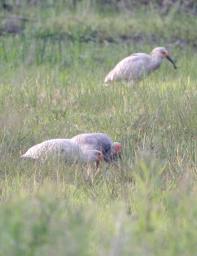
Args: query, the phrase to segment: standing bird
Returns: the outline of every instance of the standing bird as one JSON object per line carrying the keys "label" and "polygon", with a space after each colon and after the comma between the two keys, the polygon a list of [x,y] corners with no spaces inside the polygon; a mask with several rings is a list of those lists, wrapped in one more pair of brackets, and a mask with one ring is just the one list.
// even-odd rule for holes
{"label": "standing bird", "polygon": [[71,140],[79,145],[83,148],[86,148],[90,150],[96,150],[102,152],[102,153],[104,160],[105,161],[109,163],[121,156],[121,144],[117,142],[113,142],[112,140],[107,134],[103,133],[84,133],[82,134],[81,134],[74,136]]}
{"label": "standing bird", "polygon": [[177,68],[168,51],[163,47],[157,47],[152,50],[151,54],[141,53],[135,53],[127,57],[122,60],[109,72],[105,78],[104,82],[107,83],[111,83],[109,82],[124,80],[133,83],[143,78],[150,73],[155,70],[159,68],[164,58],[167,58],[173,65],[175,69]]}
{"label": "standing bird", "polygon": [[81,147],[80,145],[69,139],[50,139],[52,140],[47,140],[39,144],[37,144],[28,149],[26,153],[21,156],[23,158],[27,158],[44,161],[49,159],[52,158],[56,158],[64,160],[65,162],[76,163],[76,162],[85,163],[96,162],[97,166],[103,159],[103,156],[101,152],[95,149]]}

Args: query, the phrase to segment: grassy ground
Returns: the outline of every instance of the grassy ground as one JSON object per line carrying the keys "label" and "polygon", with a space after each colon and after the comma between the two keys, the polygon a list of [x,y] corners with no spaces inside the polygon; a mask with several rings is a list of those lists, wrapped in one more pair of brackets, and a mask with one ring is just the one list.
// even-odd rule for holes
{"label": "grassy ground", "polygon": [[[151,10],[152,14],[147,20],[147,12],[142,10],[131,15],[128,21],[122,13],[101,14],[94,11],[87,17],[87,7],[81,7],[81,17],[78,10],[73,13],[67,11],[63,12],[58,8],[40,9],[23,9],[20,14],[31,16],[37,22],[27,25],[22,35],[8,35],[1,37],[0,46],[0,195],[1,202],[0,213],[0,255],[160,255],[181,255],[188,256],[195,255],[197,251],[197,188],[196,184],[197,174],[197,148],[196,144],[197,118],[197,93],[196,88],[197,68],[197,57],[195,45],[196,35],[193,29],[197,19],[191,16],[173,12],[162,18],[156,11]],[[123,158],[118,167],[107,167],[104,163],[101,168],[101,172],[92,185],[83,181],[81,166],[67,166],[52,163],[45,166],[23,161],[19,157],[28,147],[45,139],[59,137],[70,137],[78,133],[99,131],[108,133],[113,139],[123,144]],[[103,87],[103,79],[106,74],[117,61],[133,52],[140,51],[148,51],[160,44],[169,46],[177,60],[178,71],[174,70],[169,62],[165,61],[160,69],[134,88],[119,83],[113,87]],[[147,21],[147,28],[143,25]]]}

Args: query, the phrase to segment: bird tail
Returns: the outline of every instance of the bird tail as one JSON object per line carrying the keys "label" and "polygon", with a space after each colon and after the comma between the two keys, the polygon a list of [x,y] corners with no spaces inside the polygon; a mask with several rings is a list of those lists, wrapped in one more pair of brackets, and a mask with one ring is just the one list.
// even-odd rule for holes
{"label": "bird tail", "polygon": [[105,86],[106,86],[110,85],[108,83],[108,76],[106,76],[104,80]]}
{"label": "bird tail", "polygon": [[36,160],[37,158],[29,155],[29,154],[26,153],[22,155],[21,154],[20,158],[25,159],[32,159]]}
{"label": "bird tail", "polygon": [[24,154],[19,157],[21,158],[27,158],[29,157],[25,154]]}
{"label": "bird tail", "polygon": [[104,80],[105,86],[109,86],[109,85],[113,80],[113,73],[112,75],[110,71],[107,76],[106,76]]}

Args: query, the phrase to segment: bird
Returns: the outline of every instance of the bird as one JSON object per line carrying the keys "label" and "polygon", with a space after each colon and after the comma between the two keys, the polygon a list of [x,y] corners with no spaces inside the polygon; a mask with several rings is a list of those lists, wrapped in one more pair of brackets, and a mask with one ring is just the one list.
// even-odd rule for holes
{"label": "bird", "polygon": [[76,143],[82,147],[86,148],[90,150],[97,150],[101,152],[102,152],[104,161],[108,163],[110,163],[115,160],[119,158],[121,158],[121,151],[122,147],[120,143],[118,142],[113,142],[112,140],[107,134],[103,133],[81,133],[83,134],[79,134],[71,138],[72,141]]}
{"label": "bird", "polygon": [[135,53],[125,58],[118,63],[107,75],[104,80],[105,84],[108,85],[108,83],[116,81],[126,81],[131,83],[132,84],[142,79],[150,73],[159,68],[164,58],[168,60],[172,63],[174,68],[176,69],[177,67],[174,61],[171,57],[168,51],[163,47],[155,47],[150,54],[142,53]]}
{"label": "bird", "polygon": [[44,162],[47,160],[51,158],[56,158],[64,160],[65,162],[76,163],[76,162],[85,163],[96,162],[97,166],[98,166],[100,162],[101,160],[102,162],[103,158],[102,152],[98,150],[89,148],[81,147],[80,145],[69,139],[63,139],[59,138],[61,139],[52,139],[44,141],[29,148],[21,157],[22,158],[28,158],[36,160],[41,160],[39,161]]}

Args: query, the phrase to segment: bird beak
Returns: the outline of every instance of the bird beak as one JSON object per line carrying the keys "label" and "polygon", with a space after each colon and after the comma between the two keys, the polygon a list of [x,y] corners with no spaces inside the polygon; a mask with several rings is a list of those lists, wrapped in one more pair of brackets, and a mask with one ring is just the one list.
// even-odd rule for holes
{"label": "bird beak", "polygon": [[118,157],[121,161],[122,159],[122,155],[120,154],[119,153]]}
{"label": "bird beak", "polygon": [[169,55],[166,55],[166,57],[173,65],[174,69],[177,69],[177,67],[175,63]]}
{"label": "bird beak", "polygon": [[122,160],[121,152],[113,154],[112,153],[110,160],[110,162],[115,161]]}

